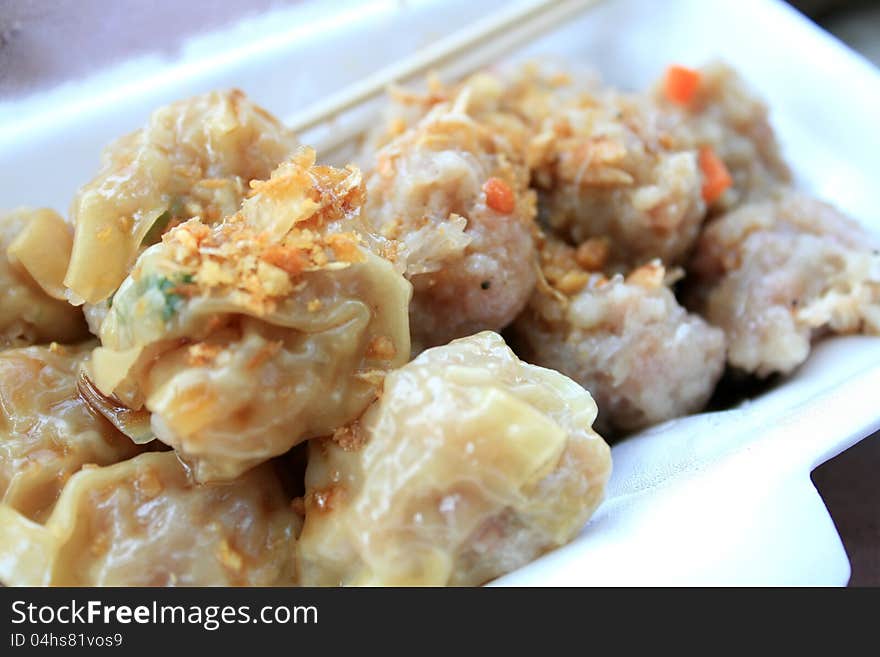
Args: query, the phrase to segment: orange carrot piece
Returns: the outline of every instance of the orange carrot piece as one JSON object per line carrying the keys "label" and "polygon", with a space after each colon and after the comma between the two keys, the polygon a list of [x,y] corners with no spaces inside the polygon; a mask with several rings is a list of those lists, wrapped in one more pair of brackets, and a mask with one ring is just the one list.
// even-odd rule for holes
{"label": "orange carrot piece", "polygon": [[710,205],[720,198],[725,191],[733,184],[732,176],[724,163],[717,155],[711,147],[704,146],[699,149],[699,166],[703,175],[702,196],[706,203]]}
{"label": "orange carrot piece", "polygon": [[693,101],[700,84],[700,74],[698,71],[677,65],[672,65],[667,69],[664,86],[665,95],[669,101],[681,105],[688,105]]}
{"label": "orange carrot piece", "polygon": [[513,191],[507,183],[496,177],[490,177],[483,186],[483,190],[486,195],[486,202],[489,207],[497,212],[504,214],[509,214],[513,212],[516,206],[516,200]]}

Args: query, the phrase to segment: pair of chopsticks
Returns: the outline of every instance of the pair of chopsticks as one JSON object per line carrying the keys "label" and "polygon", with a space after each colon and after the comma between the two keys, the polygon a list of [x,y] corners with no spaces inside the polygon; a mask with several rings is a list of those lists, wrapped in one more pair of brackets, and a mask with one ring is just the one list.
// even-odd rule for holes
{"label": "pair of chopsticks", "polygon": [[[298,134],[339,117],[348,111],[384,93],[390,85],[402,83],[442,67],[460,77],[494,61],[501,55],[527,43],[596,4],[600,0],[528,0],[505,8],[475,23],[436,42],[406,59],[391,65],[326,98],[287,120],[287,125]],[[366,124],[333,136],[335,144],[325,144],[324,149],[331,149],[363,132]]]}

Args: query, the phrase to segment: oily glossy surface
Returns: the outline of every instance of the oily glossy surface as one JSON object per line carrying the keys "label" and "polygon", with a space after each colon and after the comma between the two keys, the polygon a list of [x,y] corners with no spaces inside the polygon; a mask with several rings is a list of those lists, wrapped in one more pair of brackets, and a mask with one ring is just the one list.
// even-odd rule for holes
{"label": "oily glossy surface", "polygon": [[358,224],[363,192],[358,170],[314,166],[314,153],[306,149],[273,173],[242,206],[241,212],[212,228],[194,219],[170,231],[161,242],[144,252],[120,288],[101,330],[102,347],[97,348],[91,370],[98,389],[135,409],[143,407],[152,412],[152,427],[156,437],[178,450],[201,481],[233,478],[256,464],[283,453],[302,440],[327,433],[356,418],[375,397],[384,371],[404,363],[410,354],[407,315],[410,286],[392,265],[367,247],[363,232],[349,230]]}
{"label": "oily glossy surface", "polygon": [[77,378],[80,367],[89,357],[93,344],[88,343],[75,347],[28,347],[0,352],[0,502],[34,520],[43,520],[51,511],[67,479],[87,464],[108,465],[130,458],[144,449],[131,442],[102,417],[93,412],[77,393]]}
{"label": "oily glossy surface", "polygon": [[582,388],[560,374],[520,362],[496,333],[484,332],[428,351],[387,377],[383,395],[357,424],[329,439],[312,441],[306,478],[306,521],[299,547],[301,573],[304,584],[445,585],[477,585],[520,566],[543,553],[572,539],[599,504],[612,466],[607,443],[590,428],[596,416],[596,405]]}
{"label": "oily glossy surface", "polygon": [[211,223],[237,211],[252,179],[262,180],[294,149],[295,139],[275,118],[249,100],[238,89],[227,92],[213,92],[171,104],[153,112],[146,127],[120,138],[105,149],[97,176],[79,190],[72,203],[71,216],[76,228],[70,265],[65,281],[74,302],[100,302],[110,296],[123,280],[143,245],[156,242],[165,228],[192,217]]}
{"label": "oily glossy surface", "polygon": [[239,479],[224,485],[194,485],[173,452],[144,454],[114,466],[85,468],[65,483],[60,499],[44,526],[33,523],[0,505],[0,521],[5,524],[0,540],[0,577],[9,585],[110,586],[260,586],[295,584],[294,543],[302,521],[291,509],[272,466],[258,467]]}
{"label": "oily glossy surface", "polygon": [[48,209],[19,208],[12,211],[0,214],[0,288],[2,295],[0,306],[0,350],[56,340],[60,342],[74,342],[85,338],[87,334],[81,310],[70,305],[65,301],[62,283],[63,274],[58,267],[64,268],[69,257],[72,238],[71,229],[58,214]]}

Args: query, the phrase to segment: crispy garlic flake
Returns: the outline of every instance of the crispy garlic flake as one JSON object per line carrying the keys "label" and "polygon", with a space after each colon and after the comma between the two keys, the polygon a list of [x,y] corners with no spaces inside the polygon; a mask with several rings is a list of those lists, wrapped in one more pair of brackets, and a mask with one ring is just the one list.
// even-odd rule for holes
{"label": "crispy garlic flake", "polygon": [[229,479],[310,437],[328,434],[357,417],[376,396],[385,371],[405,363],[409,355],[408,309],[411,287],[391,263],[371,251],[360,214],[364,190],[358,170],[315,166],[315,152],[305,148],[274,172],[268,181],[257,183],[237,214],[212,227],[193,219],[168,232],[161,242],[144,252],[116,295],[101,330],[102,347],[94,351],[92,378],[100,391],[134,409],[144,407],[151,412],[154,436],[178,450],[200,480]]}
{"label": "crispy garlic flake", "polygon": [[247,99],[240,90],[205,93],[155,110],[145,127],[115,141],[103,153],[102,166],[95,178],[80,189],[72,204],[71,215],[76,227],[71,260],[65,279],[72,302],[101,303],[116,290],[144,247],[156,242],[166,230],[192,217],[198,217],[205,223],[217,222],[237,210],[251,180],[264,178],[294,150],[295,138],[273,116]]}

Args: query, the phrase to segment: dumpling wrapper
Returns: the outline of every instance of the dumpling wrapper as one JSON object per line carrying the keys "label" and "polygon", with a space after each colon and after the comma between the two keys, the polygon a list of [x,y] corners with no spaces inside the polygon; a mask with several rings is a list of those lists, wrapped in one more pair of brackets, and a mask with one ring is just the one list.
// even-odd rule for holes
{"label": "dumpling wrapper", "polygon": [[201,481],[229,480],[261,462],[285,452],[304,439],[327,434],[358,417],[378,394],[384,372],[405,363],[409,356],[408,306],[412,287],[389,261],[372,251],[359,215],[364,190],[357,170],[315,166],[315,152],[305,148],[256,187],[238,214],[212,227],[192,219],[167,233],[161,242],[146,250],[117,292],[101,331],[102,347],[95,351],[90,376],[100,391],[134,409],[149,409],[154,436],[176,449]]}
{"label": "dumpling wrapper", "polygon": [[81,309],[66,303],[62,282],[71,251],[72,229],[56,212],[45,208],[35,209],[22,207],[0,215],[0,339],[0,349],[54,341],[70,343],[85,339],[88,334]]}
{"label": "dumpling wrapper", "polygon": [[77,379],[80,367],[88,358],[94,343],[87,343],[74,347],[46,347],[34,346],[0,352],[0,485],[0,502],[33,520],[41,521],[50,513],[67,479],[87,464],[110,465],[129,458],[143,451],[92,410],[78,394]]}
{"label": "dumpling wrapper", "polygon": [[295,147],[295,138],[275,117],[249,101],[240,90],[203,94],[162,107],[152,114],[146,127],[117,140],[104,151],[100,170],[94,179],[80,189],[72,203],[71,216],[76,228],[70,265],[65,280],[72,303],[96,303],[107,299],[122,282],[143,246],[156,242],[167,226],[198,215],[205,223],[213,223],[236,211],[252,179],[264,179]]}
{"label": "dumpling wrapper", "polygon": [[296,584],[295,543],[302,519],[294,513],[271,464],[266,464],[225,485],[194,485],[173,452],[147,453],[113,466],[86,468],[71,477],[45,526],[29,520],[6,505],[0,505],[0,582],[14,586],[267,586]]}
{"label": "dumpling wrapper", "polygon": [[477,585],[504,574],[573,539],[600,503],[611,468],[610,451],[604,440],[590,428],[598,410],[587,392],[559,373],[520,362],[497,334],[485,332],[423,352],[417,359],[387,376],[383,393],[358,422],[331,438],[311,441],[306,478],[306,520],[298,548],[303,585]]}

